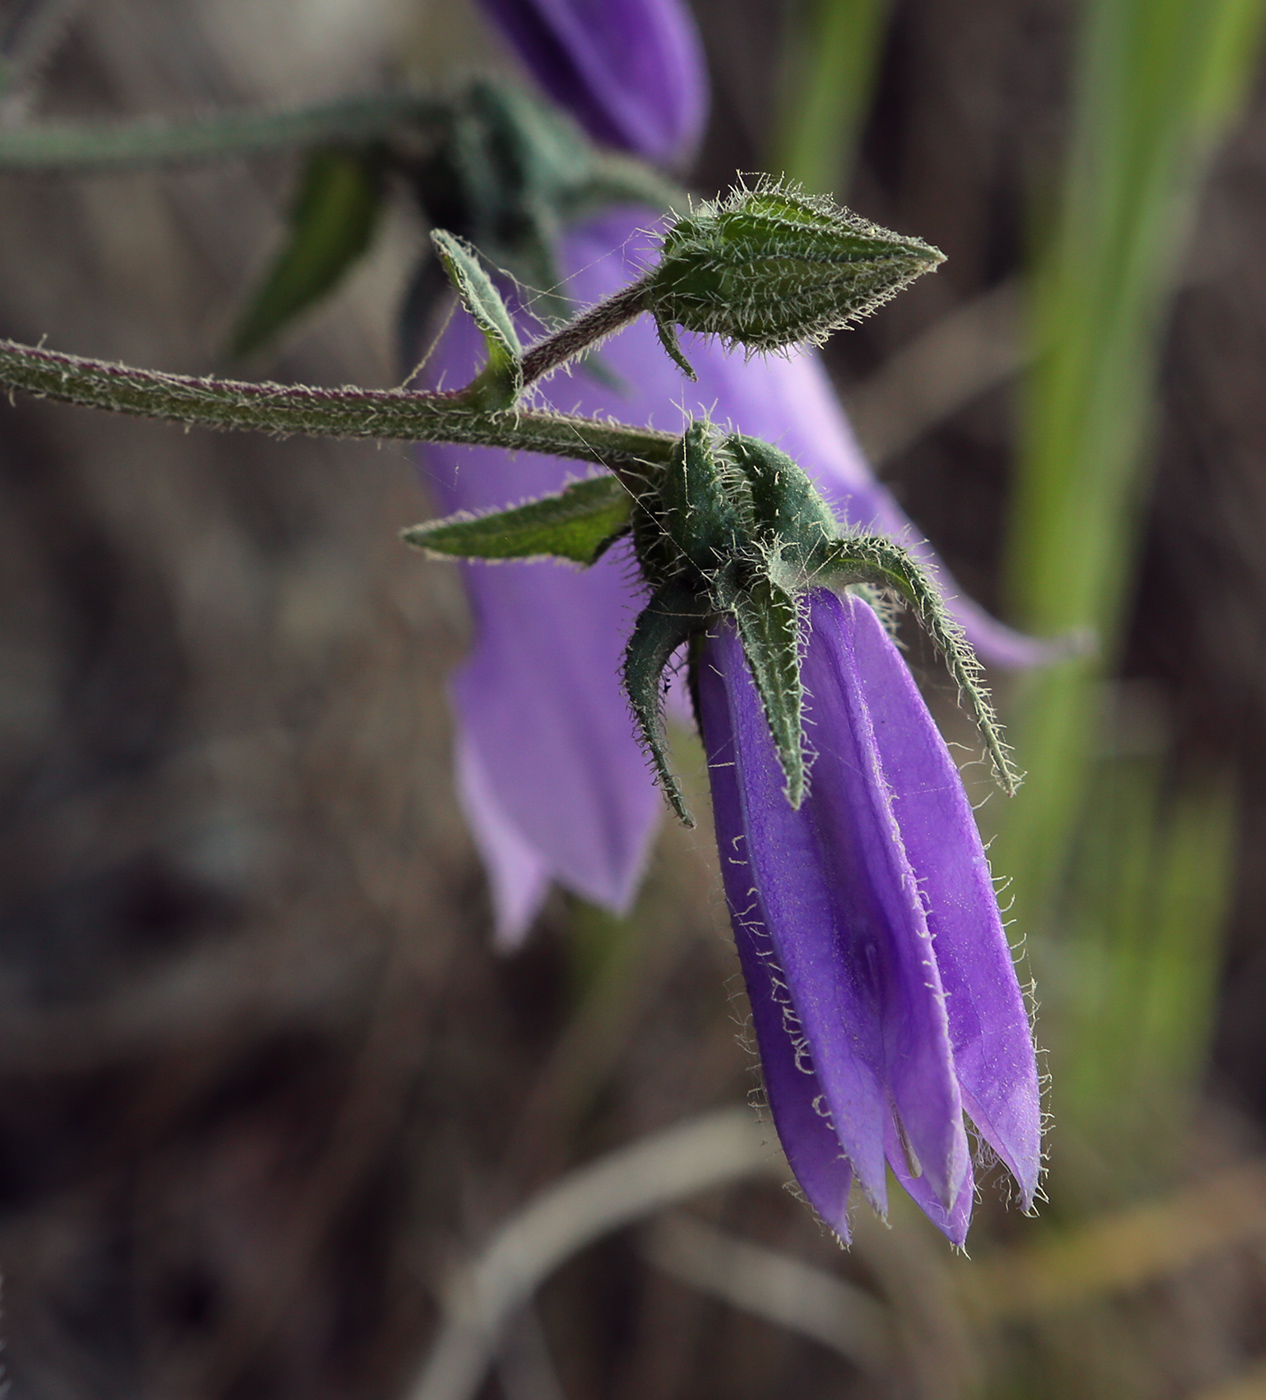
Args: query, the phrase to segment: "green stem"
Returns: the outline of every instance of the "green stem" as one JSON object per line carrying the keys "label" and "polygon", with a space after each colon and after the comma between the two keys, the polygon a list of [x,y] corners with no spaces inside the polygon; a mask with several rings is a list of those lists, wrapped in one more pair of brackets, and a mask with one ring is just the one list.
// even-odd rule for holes
{"label": "green stem", "polygon": [[648,309],[650,305],[651,279],[648,275],[594,306],[528,350],[522,360],[522,382],[524,388],[536,381],[551,374],[579,355],[597,346]]}
{"label": "green stem", "polygon": [[122,168],[202,161],[340,140],[359,141],[386,134],[400,127],[436,123],[444,117],[447,108],[412,93],[396,92],[352,98],[318,106],[287,111],[231,113],[174,123],[147,121],[102,128],[63,124],[0,127],[0,171],[40,173],[50,171],[78,173],[108,172]]}
{"label": "green stem", "polygon": [[320,437],[437,442],[490,446],[556,455],[606,467],[632,488],[646,481],[647,469],[667,464],[676,438],[670,434],[576,416],[534,411],[480,412],[461,402],[460,394],[347,388],[332,389],[245,382],[162,373],[59,353],[0,339],[0,388],[69,404],[223,430],[249,430]]}

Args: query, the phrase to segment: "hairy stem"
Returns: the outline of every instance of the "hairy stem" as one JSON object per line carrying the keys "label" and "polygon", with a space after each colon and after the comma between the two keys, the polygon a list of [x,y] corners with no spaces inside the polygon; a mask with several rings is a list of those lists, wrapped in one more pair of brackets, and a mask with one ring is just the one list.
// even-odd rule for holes
{"label": "hairy stem", "polygon": [[593,307],[533,346],[522,358],[523,387],[552,373],[587,350],[595,347],[640,315],[649,305],[650,278],[644,277]]}
{"label": "hairy stem", "polygon": [[223,430],[252,430],[281,435],[437,442],[491,446],[562,456],[608,468],[632,489],[645,484],[649,470],[666,464],[676,439],[670,434],[570,415],[536,411],[479,412],[462,403],[459,394],[349,388],[332,389],[203,378],[143,370],[0,340],[0,388],[69,404]]}

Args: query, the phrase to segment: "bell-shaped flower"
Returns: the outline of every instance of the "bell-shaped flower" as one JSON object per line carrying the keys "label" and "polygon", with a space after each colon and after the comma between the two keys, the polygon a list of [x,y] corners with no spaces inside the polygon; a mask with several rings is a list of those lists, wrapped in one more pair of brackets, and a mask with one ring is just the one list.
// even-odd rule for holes
{"label": "bell-shaped flower", "polygon": [[612,478],[595,478],[508,512],[456,516],[409,530],[409,541],[441,555],[505,560],[543,552],[591,562],[618,531],[627,531],[650,598],[633,627],[624,660],[624,683],[643,743],[673,807],[691,822],[664,745],[661,681],[678,649],[687,643],[691,691],[707,754],[721,867],[775,1125],[797,1178],[820,1215],[843,1237],[854,1176],[877,1211],[885,1212],[888,1165],[933,1221],[957,1244],[965,1240],[975,1188],[965,1118],[1013,1174],[1026,1210],[1037,1191],[1040,1145],[1038,1080],[1029,1025],[974,817],[957,770],[897,649],[868,600],[878,590],[906,600],[941,654],[981,732],[996,779],[1009,792],[1018,780],[967,643],[918,561],[884,537],[844,531],[806,475],[776,447],[696,420],[632,499]]}
{"label": "bell-shaped flower", "polygon": [[785,777],[737,635],[730,623],[715,626],[706,642],[696,681],[725,889],[746,983],[770,1111],[798,1182],[821,1218],[846,1239],[849,1190],[854,1177],[876,1210],[886,1211],[886,1163],[931,1219],[958,1245],[965,1239],[974,1195],[973,1166],[963,1114],[1014,1177],[1027,1210],[1037,1189],[1040,1161],[1039,1091],[1030,1026],[1002,926],[988,865],[960,776],[905,664],[875,613],[860,596],[810,592],[802,666],[811,768],[807,796],[795,810],[784,795]]}

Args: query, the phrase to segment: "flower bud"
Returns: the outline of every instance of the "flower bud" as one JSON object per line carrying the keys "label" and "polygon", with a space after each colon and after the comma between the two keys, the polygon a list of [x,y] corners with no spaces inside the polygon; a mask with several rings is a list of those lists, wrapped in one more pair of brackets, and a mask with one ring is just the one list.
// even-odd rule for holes
{"label": "flower bud", "polygon": [[680,362],[673,326],[743,344],[750,351],[768,352],[803,343],[820,343],[829,333],[867,315],[918,276],[938,266],[944,255],[923,241],[883,230],[823,197],[809,195],[798,187],[764,180],[753,189],[739,188],[723,200],[708,203],[677,219],[666,235],[659,265],[651,274],[648,300],[667,348]]}

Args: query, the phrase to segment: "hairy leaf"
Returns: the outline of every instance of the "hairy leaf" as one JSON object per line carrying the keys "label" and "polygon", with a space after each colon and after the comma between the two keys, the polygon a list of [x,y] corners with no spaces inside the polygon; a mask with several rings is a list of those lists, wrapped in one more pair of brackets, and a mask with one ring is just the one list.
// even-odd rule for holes
{"label": "hairy leaf", "polygon": [[467,391],[482,410],[510,408],[521,395],[523,386],[522,350],[513,321],[498,290],[484,269],[475,250],[462,240],[442,229],[434,229],[431,234],[432,242],[463,305],[483,335],[488,353],[488,363]]}
{"label": "hairy leaf", "polygon": [[406,542],[439,556],[489,560],[504,560],[551,556],[586,565],[593,564],[628,523],[633,500],[618,480],[605,474],[573,483],[562,492],[508,510],[477,516],[456,516],[411,527],[402,534]]}

